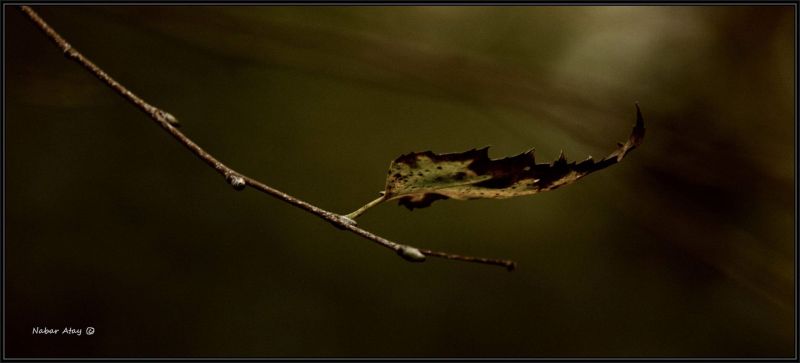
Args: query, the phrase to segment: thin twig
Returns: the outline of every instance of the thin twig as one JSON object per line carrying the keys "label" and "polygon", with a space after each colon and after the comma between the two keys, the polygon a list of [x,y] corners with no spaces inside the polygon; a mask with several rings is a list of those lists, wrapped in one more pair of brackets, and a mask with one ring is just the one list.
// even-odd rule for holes
{"label": "thin twig", "polygon": [[203,161],[225,177],[226,181],[236,190],[242,190],[248,186],[307,211],[327,221],[336,227],[356,234],[394,251],[407,260],[414,262],[423,262],[427,256],[470,262],[502,266],[510,270],[514,270],[515,262],[508,260],[484,258],[458,255],[450,253],[417,248],[393,242],[358,227],[353,219],[320,208],[269,186],[259,181],[244,175],[225,165],[203,149],[176,128],[178,121],[173,115],[151,105],[127,89],[75,49],[40,17],[34,10],[27,6],[21,6],[21,10],[62,50],[67,57],[77,62],[105,83],[115,91],[143,111],[161,127]]}

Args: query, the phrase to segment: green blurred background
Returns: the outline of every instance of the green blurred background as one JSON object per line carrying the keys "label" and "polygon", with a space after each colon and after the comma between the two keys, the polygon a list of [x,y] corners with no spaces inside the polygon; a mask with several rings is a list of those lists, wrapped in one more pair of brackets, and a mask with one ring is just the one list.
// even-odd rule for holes
{"label": "green blurred background", "polygon": [[[362,357],[595,357],[790,356],[794,354],[794,8],[790,6],[645,7],[444,6],[102,7],[39,6],[34,8],[78,49],[137,94],[181,119],[186,134],[235,169],[331,211],[348,212],[373,199],[382,188],[389,160],[411,151],[455,152],[492,144],[491,157],[513,155],[536,146],[539,162],[555,159],[562,148],[571,160],[604,156],[629,135],[638,100],[645,116],[647,135],[644,144],[621,163],[557,191],[507,200],[443,201],[413,213],[392,203],[377,207],[360,218],[360,226],[399,242],[465,254],[515,259],[520,267],[511,274],[500,268],[432,259],[423,264],[410,264],[384,249],[295,208],[251,190],[238,193],[145,116],[61,53],[16,7],[5,7],[6,297],[6,354],[10,357]],[[96,327],[94,336],[34,336],[35,327]]]}

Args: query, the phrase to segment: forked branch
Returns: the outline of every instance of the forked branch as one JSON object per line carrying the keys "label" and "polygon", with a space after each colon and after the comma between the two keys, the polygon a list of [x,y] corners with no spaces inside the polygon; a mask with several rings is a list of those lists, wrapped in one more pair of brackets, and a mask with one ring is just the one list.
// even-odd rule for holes
{"label": "forked branch", "polygon": [[27,6],[21,6],[21,10],[61,49],[67,57],[75,61],[137,107],[143,111],[161,127],[200,159],[221,174],[230,185],[236,190],[241,190],[250,187],[307,211],[327,221],[338,228],[349,231],[394,251],[406,260],[414,262],[423,262],[427,256],[470,262],[502,266],[512,271],[515,267],[515,262],[508,260],[465,256],[438,251],[423,249],[394,242],[358,227],[353,219],[320,208],[269,186],[259,181],[244,175],[225,165],[200,147],[177,128],[179,122],[173,115],[149,104],[112,78],[105,72],[70,45],[67,41],[43,20],[34,10]]}

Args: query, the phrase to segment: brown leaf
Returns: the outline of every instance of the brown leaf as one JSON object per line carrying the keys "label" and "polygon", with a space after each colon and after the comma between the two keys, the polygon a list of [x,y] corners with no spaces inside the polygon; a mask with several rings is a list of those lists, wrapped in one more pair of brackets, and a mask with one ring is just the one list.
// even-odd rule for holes
{"label": "brown leaf", "polygon": [[399,204],[411,209],[427,207],[436,200],[451,198],[461,200],[484,198],[502,199],[548,191],[573,183],[584,176],[617,163],[642,142],[645,132],[642,116],[637,103],[637,121],[627,142],[618,144],[618,148],[597,163],[590,157],[580,162],[568,162],[563,154],[553,163],[536,164],[533,149],[516,156],[493,160],[488,157],[488,147],[474,149],[460,153],[437,154],[430,151],[410,153],[400,156],[391,163],[384,193],[383,200],[399,199]]}

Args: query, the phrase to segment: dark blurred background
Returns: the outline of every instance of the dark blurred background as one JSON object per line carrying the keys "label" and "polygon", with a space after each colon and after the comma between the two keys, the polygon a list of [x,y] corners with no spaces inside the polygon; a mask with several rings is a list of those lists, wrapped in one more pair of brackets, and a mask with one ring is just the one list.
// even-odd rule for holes
{"label": "dark blurred background", "polygon": [[[413,265],[359,237],[338,230],[314,216],[252,190],[237,193],[147,117],[63,55],[16,7],[4,7],[6,86],[5,346],[7,357],[447,357],[785,357],[794,355],[794,8],[790,6],[562,6],[379,6],[165,7],[38,6],[34,8],[74,46],[134,92],[182,119],[184,132],[231,167],[331,211],[348,212],[373,199],[382,188],[389,160],[411,151],[455,152],[492,144],[491,157],[511,156],[535,146],[539,162],[555,159],[562,148],[570,160],[604,156],[628,136],[635,119],[634,102],[640,102],[648,129],[644,144],[621,163],[557,191],[507,200],[443,201],[413,213],[392,203],[376,207],[358,220],[361,226],[393,240],[426,248],[517,260],[518,271],[434,259]],[[93,336],[32,336],[32,327],[97,329]]]}

